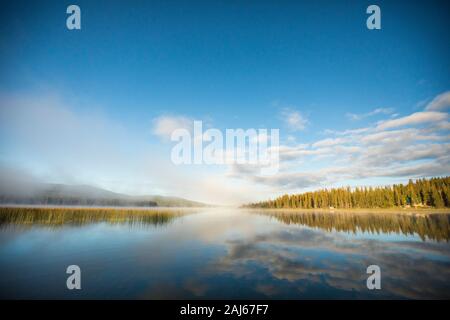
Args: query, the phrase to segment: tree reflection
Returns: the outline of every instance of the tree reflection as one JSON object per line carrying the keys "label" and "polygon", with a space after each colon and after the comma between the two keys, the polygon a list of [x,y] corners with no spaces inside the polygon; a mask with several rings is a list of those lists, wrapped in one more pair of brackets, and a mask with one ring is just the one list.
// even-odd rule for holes
{"label": "tree reflection", "polygon": [[336,231],[354,233],[360,232],[367,233],[394,233],[406,235],[419,235],[422,240],[449,241],[450,235],[450,215],[444,214],[404,214],[376,212],[303,212],[281,211],[255,211],[257,214],[268,215],[286,224],[296,224],[303,225],[314,228],[319,228],[328,231]]}

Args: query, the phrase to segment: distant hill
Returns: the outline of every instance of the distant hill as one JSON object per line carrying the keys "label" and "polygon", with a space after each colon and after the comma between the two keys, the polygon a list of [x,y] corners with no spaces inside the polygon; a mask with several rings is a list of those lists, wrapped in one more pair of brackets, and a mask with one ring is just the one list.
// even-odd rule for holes
{"label": "distant hill", "polygon": [[155,195],[152,195],[148,196],[138,196],[133,198],[144,200],[147,201],[152,201],[156,202],[158,206],[167,207],[203,207],[210,206],[210,205],[199,202],[188,200],[183,198]]}
{"label": "distant hill", "polygon": [[207,205],[202,203],[175,197],[168,197],[156,195],[142,196],[134,196],[118,193],[87,185],[74,185],[54,184],[36,183],[31,185],[9,185],[4,185],[0,190],[0,204],[7,204],[51,205],[70,205],[103,206],[123,206],[146,207],[162,206],[171,207],[202,207]]}

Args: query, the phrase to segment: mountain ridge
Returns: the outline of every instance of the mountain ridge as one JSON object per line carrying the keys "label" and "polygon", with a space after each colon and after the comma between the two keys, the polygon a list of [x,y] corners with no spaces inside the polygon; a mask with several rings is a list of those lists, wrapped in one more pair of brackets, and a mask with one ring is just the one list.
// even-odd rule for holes
{"label": "mountain ridge", "polygon": [[119,193],[89,185],[73,185],[49,183],[33,183],[35,184],[22,185],[16,188],[11,188],[0,190],[0,204],[7,204],[51,205],[77,205],[100,206],[127,206],[150,207],[160,206],[171,207],[204,207],[210,205],[199,202],[172,196],[150,195],[135,196]]}

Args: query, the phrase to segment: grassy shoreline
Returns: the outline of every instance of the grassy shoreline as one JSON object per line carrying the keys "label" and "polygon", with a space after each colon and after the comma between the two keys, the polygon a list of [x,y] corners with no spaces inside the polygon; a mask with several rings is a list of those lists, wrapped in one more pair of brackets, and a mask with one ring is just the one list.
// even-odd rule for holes
{"label": "grassy shoreline", "polygon": [[46,209],[50,210],[54,209],[67,210],[100,210],[133,211],[167,211],[190,210],[197,210],[205,207],[174,207],[160,206],[144,207],[122,206],[94,206],[72,205],[56,205],[24,204],[0,204],[0,210],[5,208],[18,209]]}
{"label": "grassy shoreline", "polygon": [[178,217],[195,212],[193,211],[173,209],[156,209],[152,208],[148,210],[128,208],[121,208],[75,207],[15,207],[0,207],[0,227],[13,224],[18,225],[44,225],[51,226],[74,225],[81,225],[96,222],[106,222],[112,224],[120,223],[162,225],[166,224]]}
{"label": "grassy shoreline", "polygon": [[[294,213],[297,212],[305,212],[309,213],[313,212],[328,213],[394,213],[417,214],[450,214],[450,208],[426,208],[422,207],[416,208],[401,208],[397,207],[387,208],[335,208],[333,209],[325,208],[254,208],[238,207],[233,209],[245,211],[286,212]],[[188,207],[120,207],[98,206],[65,206],[43,205],[28,205],[6,204],[0,204],[0,212],[6,210],[14,209],[33,210],[70,211],[79,211],[116,212],[118,211],[130,213],[134,212],[140,214],[144,212],[165,212],[196,211],[206,208]],[[208,208],[213,210],[217,207]]]}

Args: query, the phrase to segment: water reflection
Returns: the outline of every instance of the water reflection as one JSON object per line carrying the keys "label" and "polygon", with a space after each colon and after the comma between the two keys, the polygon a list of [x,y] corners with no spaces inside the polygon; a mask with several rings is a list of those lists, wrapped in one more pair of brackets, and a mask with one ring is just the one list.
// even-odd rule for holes
{"label": "water reflection", "polygon": [[[188,299],[297,299],[388,298],[413,299],[418,298],[435,299],[450,298],[450,244],[448,240],[448,217],[384,216],[380,213],[348,215],[342,216],[338,213],[310,212],[306,213],[254,211],[208,208],[197,213],[175,218],[163,228],[130,228],[128,220],[153,215],[140,211],[125,219],[125,213],[109,214],[107,219],[101,219],[103,212],[68,215],[65,219],[35,213],[2,221],[0,238],[0,298],[63,298]],[[71,264],[80,265],[83,273],[83,291],[68,291],[65,286],[66,277],[65,268]],[[382,273],[381,290],[368,290],[366,286],[366,267],[372,264],[379,265]],[[54,219],[66,221],[51,228],[45,223]],[[27,228],[5,228],[16,220]],[[80,219],[85,214],[91,218]]]}
{"label": "water reflection", "polygon": [[26,227],[44,227],[56,228],[64,226],[80,226],[89,224],[102,222],[110,224],[126,224],[132,227],[142,227],[146,225],[161,226],[169,223],[178,217],[193,212],[192,210],[149,209],[115,208],[73,208],[67,207],[63,208],[59,207],[50,208],[38,207],[0,207],[0,228],[15,227],[19,226]]}
{"label": "water reflection", "polygon": [[[258,211],[256,216],[269,217],[281,223],[251,236],[226,240],[227,253],[210,265],[210,274],[232,274],[241,285],[249,281],[255,290],[253,294],[261,298],[299,298],[306,299],[315,298],[350,299],[354,298],[439,299],[450,297],[450,248],[448,242],[440,242],[436,240],[448,240],[448,216],[438,215],[424,216],[398,215],[378,213],[362,214],[311,212],[276,212]],[[382,272],[382,290],[369,291],[365,284],[367,278],[366,267],[372,264],[380,265]],[[375,237],[364,236],[375,232]],[[394,233],[394,237],[389,237],[386,233]]]}
{"label": "water reflection", "polygon": [[390,212],[347,212],[343,211],[335,212],[317,212],[305,211],[301,212],[289,211],[253,211],[256,213],[272,217],[286,224],[295,224],[307,226],[314,228],[319,228],[329,232],[334,231],[353,233],[375,233],[379,234],[383,233],[387,234],[392,233],[407,235],[412,235],[417,234],[423,240],[449,241],[450,235],[450,215],[437,213],[429,214],[400,213]]}
{"label": "water reflection", "polygon": [[[347,238],[339,234],[324,234],[318,231],[304,229],[300,230],[284,230],[243,240],[231,240],[227,242],[227,253],[210,266],[212,273],[233,274],[237,283],[251,282],[254,288],[268,298],[300,298],[304,299],[317,298],[407,298],[411,299],[420,298],[428,299],[450,297],[450,258],[448,247],[420,242],[393,242],[389,243],[366,239],[356,240]],[[382,270],[382,291],[368,291],[365,285],[367,265],[378,264]]]}

